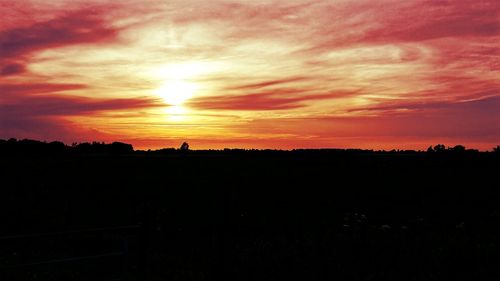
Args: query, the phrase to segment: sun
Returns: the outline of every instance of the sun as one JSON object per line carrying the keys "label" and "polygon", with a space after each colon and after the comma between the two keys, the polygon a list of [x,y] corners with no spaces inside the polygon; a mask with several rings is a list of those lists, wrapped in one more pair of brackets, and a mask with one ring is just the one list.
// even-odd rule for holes
{"label": "sun", "polygon": [[198,89],[198,85],[196,83],[181,79],[173,79],[165,82],[162,86],[158,88],[156,92],[157,96],[161,97],[165,104],[169,106],[180,106],[184,104],[188,100],[194,96]]}
{"label": "sun", "polygon": [[206,73],[210,72],[210,68],[206,63],[198,62],[185,62],[176,64],[164,65],[153,70],[151,74],[154,78],[159,80],[159,87],[156,88],[155,95],[161,98],[167,106],[181,106],[188,100],[194,97],[200,89],[199,85],[196,81]]}
{"label": "sun", "polygon": [[151,71],[150,75],[154,80],[158,81],[158,85],[154,91],[154,95],[160,98],[164,103],[166,107],[163,112],[168,116],[169,120],[174,121],[184,121],[189,119],[190,110],[186,104],[189,100],[206,91],[206,86],[200,81],[215,70],[215,66],[207,62],[196,61],[164,65],[159,66]]}

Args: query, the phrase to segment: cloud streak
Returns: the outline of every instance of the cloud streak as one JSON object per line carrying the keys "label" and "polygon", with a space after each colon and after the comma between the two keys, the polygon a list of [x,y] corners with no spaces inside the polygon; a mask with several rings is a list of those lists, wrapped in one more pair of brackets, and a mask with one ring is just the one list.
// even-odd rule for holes
{"label": "cloud streak", "polygon": [[74,45],[95,45],[114,42],[120,30],[112,27],[102,19],[102,14],[111,7],[106,6],[102,6],[98,9],[84,8],[64,13],[46,21],[37,22],[13,28],[0,30],[0,63],[3,65],[0,70],[0,75],[6,76],[20,74],[26,70],[32,55],[40,51]]}
{"label": "cloud streak", "polygon": [[[302,108],[307,106],[307,103],[316,101],[336,99],[349,97],[357,94],[359,92],[338,92],[303,95],[304,89],[276,89],[274,90],[263,91],[256,93],[242,94],[231,96],[218,96],[204,97],[195,99],[188,104],[191,106],[201,109],[230,110],[246,110],[261,111],[282,110]],[[243,88],[247,88],[249,86],[244,84]]]}
{"label": "cloud streak", "polygon": [[100,99],[66,96],[31,96],[33,97],[19,98],[9,102],[4,102],[0,106],[2,117],[6,118],[10,115],[10,118],[18,116],[78,116],[97,112],[121,110],[134,110],[161,106],[165,106],[154,99],[146,98],[108,99]]}
{"label": "cloud streak", "polygon": [[74,44],[94,44],[116,36],[117,32],[116,30],[105,26],[104,22],[94,15],[90,14],[90,11],[83,10],[76,13],[69,14],[46,22],[33,24],[32,26],[11,29],[0,33],[0,42],[3,42],[0,46],[0,58],[7,58],[20,56],[34,52],[41,49],[54,48]]}
{"label": "cloud streak", "polygon": [[114,138],[94,129],[86,128],[74,122],[68,121],[68,118],[77,118],[84,116],[101,115],[118,111],[123,112],[134,112],[151,108],[165,106],[156,100],[148,98],[99,99],[67,96],[57,96],[35,95],[21,98],[14,98],[10,97],[10,100],[1,99],[0,108],[0,128],[2,128],[0,138],[8,138],[13,137],[24,138],[29,137],[33,138],[54,139],[66,140],[67,141],[101,139],[105,138],[109,140]]}
{"label": "cloud streak", "polygon": [[88,86],[81,84],[68,84],[46,83],[22,83],[24,84],[16,83],[11,84],[7,83],[5,84],[0,84],[0,99],[7,97],[17,97],[18,99],[22,99],[28,95],[40,94],[55,93],[66,91],[81,89],[84,89]]}

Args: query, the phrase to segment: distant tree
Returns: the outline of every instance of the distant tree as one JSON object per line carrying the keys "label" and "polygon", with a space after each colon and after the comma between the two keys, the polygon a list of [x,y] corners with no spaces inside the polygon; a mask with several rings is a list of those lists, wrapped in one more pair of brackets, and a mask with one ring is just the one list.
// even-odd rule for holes
{"label": "distant tree", "polygon": [[434,153],[435,151],[433,147],[431,146],[429,146],[428,150],[427,148],[427,153]]}
{"label": "distant tree", "polygon": [[188,151],[189,149],[189,144],[187,142],[183,142],[179,149],[179,150],[184,151]]}
{"label": "distant tree", "polygon": [[158,150],[152,151],[155,153],[167,154],[172,153],[176,153],[174,152],[178,150],[175,148],[163,148]]}
{"label": "distant tree", "polygon": [[497,146],[493,148],[493,152],[498,153],[500,154],[500,145],[497,145]]}
{"label": "distant tree", "polygon": [[466,149],[466,152],[470,154],[477,154],[481,152],[477,149]]}
{"label": "distant tree", "polygon": [[132,153],[134,150],[132,145],[130,144],[119,142],[113,142],[112,144],[108,145],[108,149],[107,147],[108,152],[115,153]]}
{"label": "distant tree", "polygon": [[465,152],[466,150],[465,146],[459,145],[457,145],[452,148],[450,148],[451,151],[461,153]]}
{"label": "distant tree", "polygon": [[52,153],[55,153],[62,152],[66,149],[66,145],[62,142],[58,141],[54,141],[47,144],[47,150]]}
{"label": "distant tree", "polygon": [[76,145],[73,149],[74,149],[74,151],[81,153],[90,153],[92,148],[92,145],[90,143],[86,142],[82,143],[80,143]]}
{"label": "distant tree", "polygon": [[445,145],[441,144],[436,144],[438,145],[434,146],[434,148],[433,148],[435,152],[444,152],[446,149]]}

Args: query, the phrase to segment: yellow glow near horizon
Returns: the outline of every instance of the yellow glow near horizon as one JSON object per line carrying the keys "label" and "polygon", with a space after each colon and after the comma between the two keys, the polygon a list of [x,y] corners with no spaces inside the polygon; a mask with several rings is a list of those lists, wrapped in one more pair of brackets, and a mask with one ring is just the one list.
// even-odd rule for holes
{"label": "yellow glow near horizon", "polygon": [[186,119],[186,115],[188,112],[188,111],[185,106],[179,105],[174,105],[167,107],[164,111],[168,116],[168,118],[170,121],[177,122],[185,121]]}

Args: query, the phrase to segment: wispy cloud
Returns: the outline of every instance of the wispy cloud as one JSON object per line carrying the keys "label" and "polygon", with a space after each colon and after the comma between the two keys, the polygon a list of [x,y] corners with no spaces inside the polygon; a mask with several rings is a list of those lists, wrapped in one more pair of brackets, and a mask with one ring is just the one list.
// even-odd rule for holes
{"label": "wispy cloud", "polygon": [[0,106],[1,115],[5,118],[8,116],[16,118],[18,116],[77,116],[105,111],[128,110],[134,110],[162,106],[165,104],[160,104],[157,100],[149,98],[134,98],[112,99],[103,99],[63,96],[33,96],[31,97],[24,97],[9,101],[4,101]]}
{"label": "wispy cloud", "polygon": [[91,14],[91,11],[83,10],[76,13],[68,14],[62,17],[40,23],[36,23],[30,26],[11,29],[0,33],[0,40],[2,43],[0,57],[5,58],[20,56],[42,49],[51,48],[55,48],[66,45],[77,44],[84,44],[100,42],[114,37],[118,32],[114,29],[106,26],[98,16]]}
{"label": "wispy cloud", "polygon": [[302,81],[308,79],[305,77],[293,77],[289,78],[280,79],[265,81],[254,83],[239,85],[225,88],[227,89],[225,90],[254,90],[278,85],[287,84],[294,82]]}
{"label": "wispy cloud", "polygon": [[1,94],[0,96],[0,100],[4,100],[6,97],[10,97],[12,99],[22,100],[28,95],[45,94],[50,93],[54,93],[73,90],[80,89],[84,89],[88,86],[81,84],[68,84],[46,83],[7,83],[3,84],[0,84],[0,90]]}
{"label": "wispy cloud", "polygon": [[274,89],[276,90],[261,91],[261,92],[246,94],[241,94],[230,96],[216,96],[197,98],[190,102],[189,105],[200,109],[230,110],[261,111],[295,109],[307,106],[307,103],[317,101],[350,97],[357,94],[359,92],[336,92],[313,94],[303,94],[304,91],[300,89]]}
{"label": "wispy cloud", "polygon": [[68,140],[66,141],[101,139],[105,138],[111,140],[113,136],[106,136],[105,133],[95,129],[86,128],[74,122],[67,120],[68,117],[77,118],[83,116],[101,115],[112,112],[135,112],[146,109],[162,106],[158,101],[150,98],[101,99],[66,96],[41,95],[37,95],[20,97],[16,98],[12,96],[8,98],[4,97],[0,100],[0,126],[2,129],[0,133],[0,138],[17,137],[21,138],[30,137],[34,138]]}
{"label": "wispy cloud", "polygon": [[55,18],[45,21],[37,22],[24,26],[16,27],[0,31],[0,63],[4,65],[1,70],[1,75],[8,75],[19,74],[26,70],[26,66],[30,61],[30,56],[37,52],[47,49],[51,49],[78,44],[93,44],[108,43],[115,40],[119,31],[111,26],[102,19],[102,11],[97,12],[93,9],[81,9],[79,10],[65,13]]}

